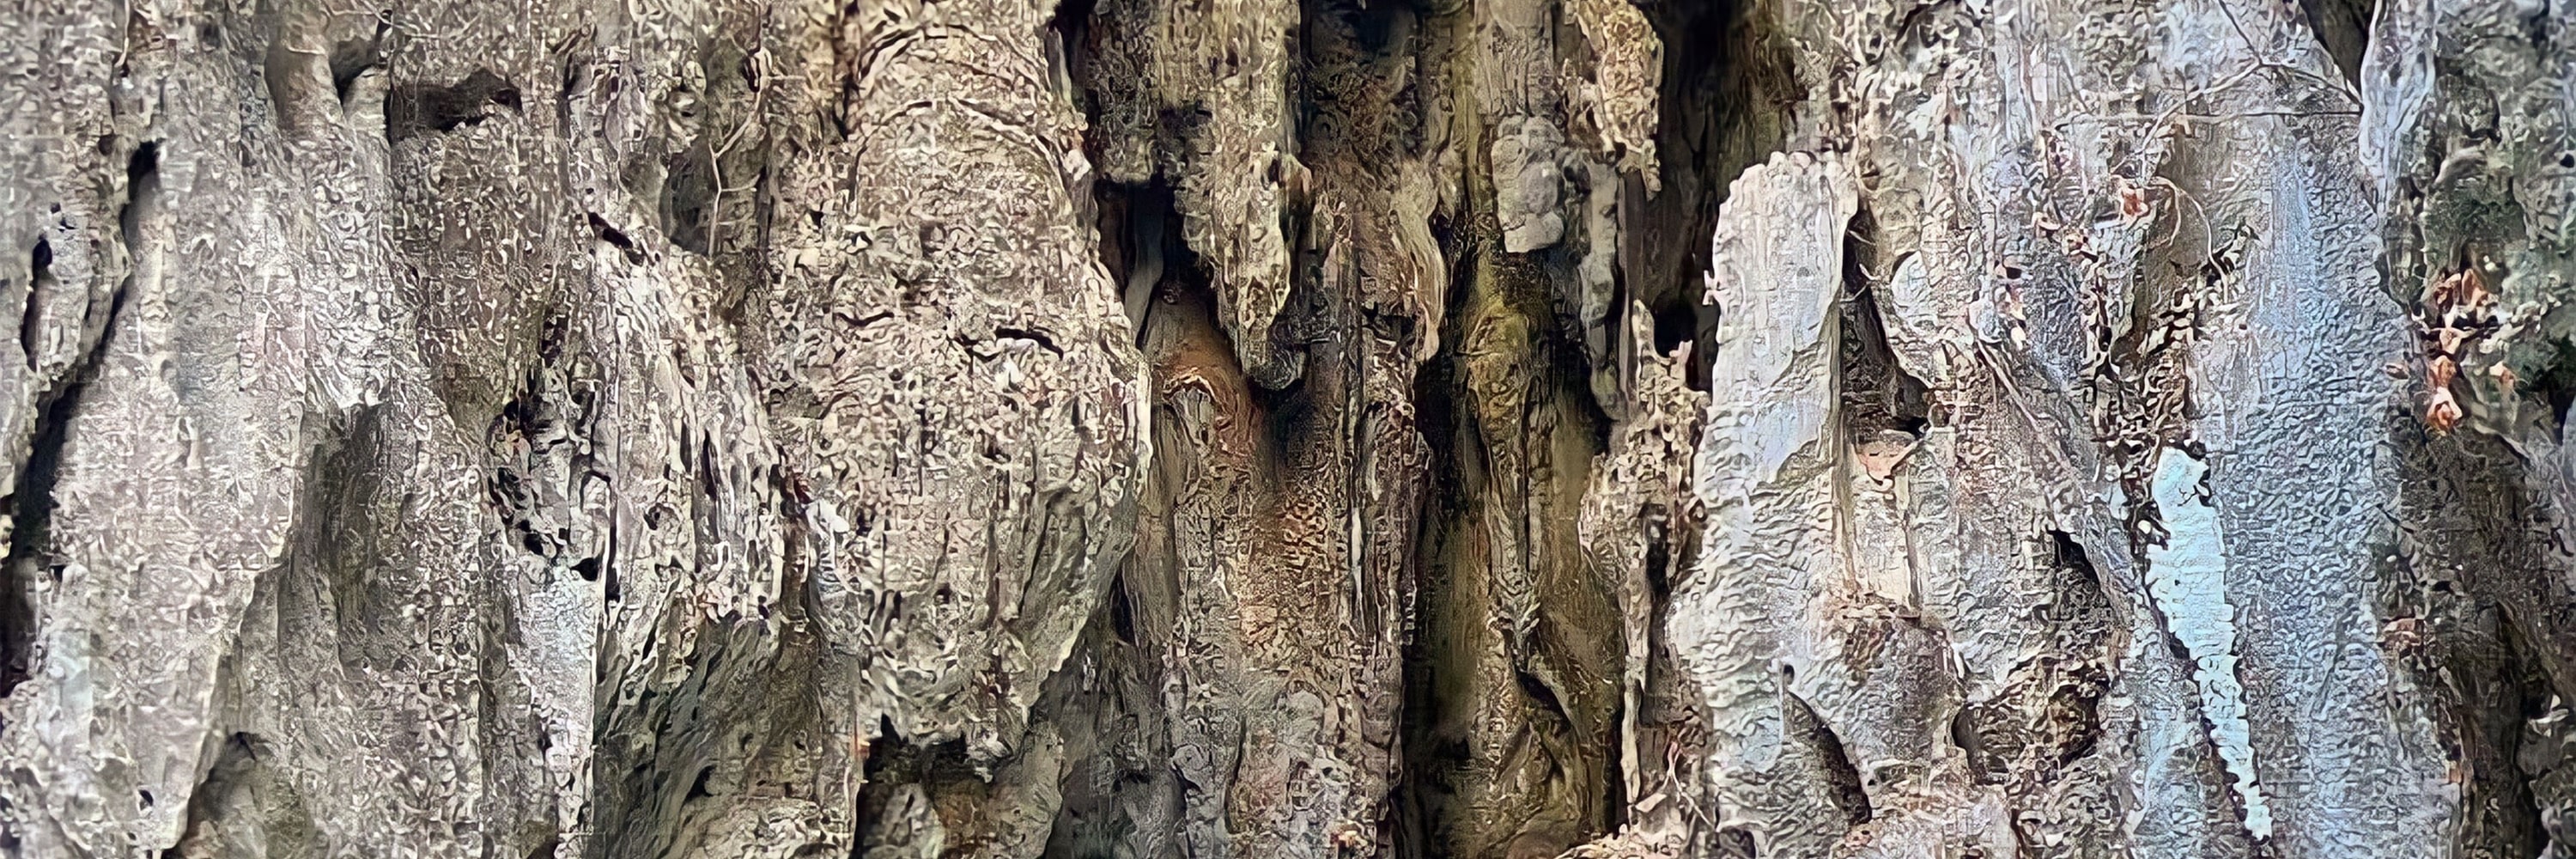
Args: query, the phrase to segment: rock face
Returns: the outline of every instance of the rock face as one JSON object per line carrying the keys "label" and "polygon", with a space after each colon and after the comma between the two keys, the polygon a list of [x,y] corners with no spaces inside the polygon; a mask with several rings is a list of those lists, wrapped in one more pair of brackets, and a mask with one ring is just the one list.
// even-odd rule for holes
{"label": "rock face", "polygon": [[0,299],[22,322],[0,345],[0,855],[39,857],[1256,857],[2575,856],[2576,458],[2565,415],[2576,394],[2576,6],[2511,0],[1065,0],[60,0],[0,11]]}

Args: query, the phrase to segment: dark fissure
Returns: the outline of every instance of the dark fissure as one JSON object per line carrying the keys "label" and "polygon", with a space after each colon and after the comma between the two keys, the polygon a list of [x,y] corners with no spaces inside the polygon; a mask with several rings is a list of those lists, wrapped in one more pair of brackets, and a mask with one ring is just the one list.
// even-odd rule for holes
{"label": "dark fissure", "polygon": [[2375,11],[2375,0],[2301,0],[2300,4],[2311,29],[2345,77],[2357,85],[2360,81],[2361,63],[2367,51]]}
{"label": "dark fissure", "polygon": [[1656,348],[1666,351],[1686,340],[1696,341],[1690,379],[1694,388],[1707,388],[1708,341],[1722,309],[1700,302],[1704,274],[1710,270],[1711,234],[1732,180],[1782,147],[1792,107],[1806,96],[1796,80],[1790,58],[1765,5],[1747,0],[1657,0],[1640,4],[1664,47],[1657,134],[1661,190],[1650,195],[1634,183],[1622,199],[1622,270],[1633,293],[1655,313]]}
{"label": "dark fissure", "polygon": [[[1406,859],[1551,855],[1615,830],[1627,820],[1631,777],[1690,778],[1691,768],[1673,771],[1662,750],[1688,746],[1669,726],[1690,722],[1690,702],[1653,695],[1634,703],[1591,690],[1617,687],[1625,646],[1608,572],[1574,550],[1573,520],[1593,460],[1619,426],[1593,386],[1572,284],[1577,258],[1562,245],[1513,254],[1493,218],[1497,182],[1482,159],[1467,161],[1468,218],[1441,234],[1451,282],[1438,352],[1416,378],[1415,411],[1432,454],[1425,484],[1413,633],[1406,648],[1402,758],[1385,839]],[[1633,301],[1645,306],[1657,355],[1696,341],[1690,383],[1702,389],[1717,309],[1700,302],[1717,208],[1734,177],[1778,148],[1786,107],[1798,97],[1764,19],[1739,3],[1641,3],[1665,47],[1657,129],[1658,191],[1632,178],[1617,190],[1617,292],[1609,302],[1614,330]],[[1649,552],[1648,687],[1671,683],[1660,626],[1670,583],[1688,557],[1674,557],[1659,539]],[[1625,730],[1636,730],[1642,762],[1623,758]],[[1514,734],[1495,735],[1497,718]]]}
{"label": "dark fissure", "polygon": [[[93,319],[81,319],[78,356],[38,398],[39,416],[26,459],[5,502],[12,524],[6,558],[0,565],[0,621],[0,698],[7,695],[34,670],[37,611],[34,601],[39,577],[58,578],[50,553],[51,524],[56,505],[55,488],[72,425],[116,331],[116,324],[134,284],[131,274],[103,302],[90,301]],[[127,202],[120,212],[120,237],[129,260],[142,256],[145,224],[160,203],[159,148],[156,142],[143,142],[129,155],[126,173]],[[40,239],[30,255],[29,321],[22,330],[22,343],[39,343],[37,302],[69,298],[47,294],[54,281],[49,269],[54,255],[49,243]]]}

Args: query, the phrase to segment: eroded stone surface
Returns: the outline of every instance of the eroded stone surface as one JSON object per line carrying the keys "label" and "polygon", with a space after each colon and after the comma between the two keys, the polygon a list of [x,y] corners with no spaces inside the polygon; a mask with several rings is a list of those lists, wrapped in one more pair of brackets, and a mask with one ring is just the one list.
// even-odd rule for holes
{"label": "eroded stone surface", "polygon": [[0,470],[10,481],[0,612],[0,846],[28,856],[1293,856],[2558,856],[2570,834],[2570,560],[2556,523],[2576,502],[2565,432],[2566,9],[2509,1],[2353,3],[1469,0],[503,2],[27,3],[0,37],[0,301],[22,320],[0,355]]}

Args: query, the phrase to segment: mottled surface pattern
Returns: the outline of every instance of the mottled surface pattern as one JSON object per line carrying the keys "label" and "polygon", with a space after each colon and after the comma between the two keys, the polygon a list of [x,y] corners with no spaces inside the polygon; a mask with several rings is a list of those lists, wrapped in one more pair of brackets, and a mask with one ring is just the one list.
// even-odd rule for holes
{"label": "mottled surface pattern", "polygon": [[859,857],[1673,859],[1680,857],[2576,857],[2576,450],[2564,428],[2576,387],[2576,5],[2507,0],[0,0],[0,301],[20,322],[0,353],[0,855],[36,857]]}

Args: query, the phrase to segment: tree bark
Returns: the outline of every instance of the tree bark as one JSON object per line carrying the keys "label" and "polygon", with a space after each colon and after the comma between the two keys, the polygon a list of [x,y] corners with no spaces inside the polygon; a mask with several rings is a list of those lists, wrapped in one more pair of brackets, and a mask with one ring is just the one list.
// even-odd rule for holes
{"label": "tree bark", "polygon": [[2529,0],[218,0],[19,0],[0,12],[0,306],[22,312],[0,349],[0,853],[14,856],[939,857],[2576,857],[2576,451],[2564,429],[2576,388],[2576,7]]}

